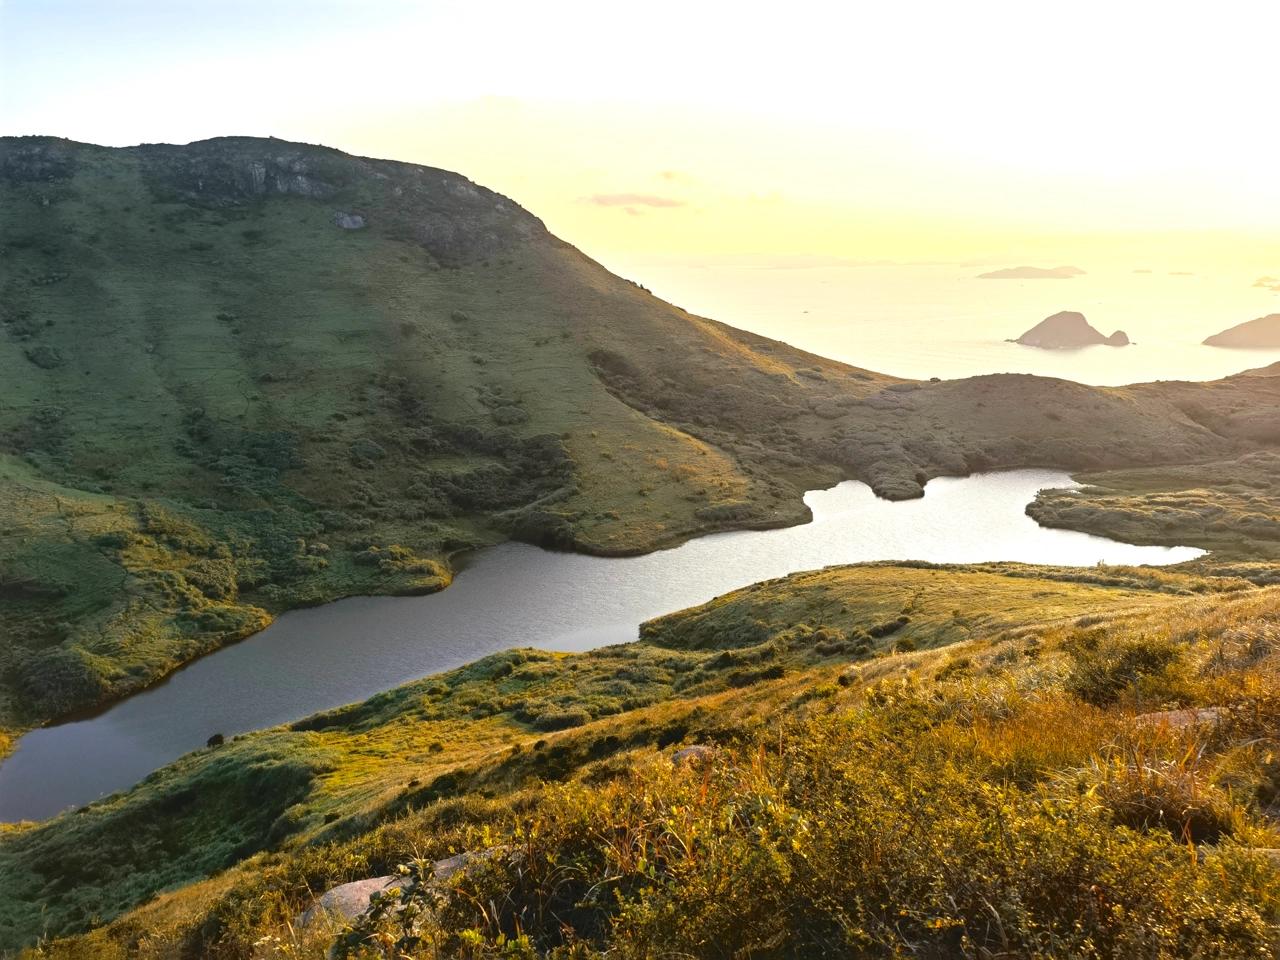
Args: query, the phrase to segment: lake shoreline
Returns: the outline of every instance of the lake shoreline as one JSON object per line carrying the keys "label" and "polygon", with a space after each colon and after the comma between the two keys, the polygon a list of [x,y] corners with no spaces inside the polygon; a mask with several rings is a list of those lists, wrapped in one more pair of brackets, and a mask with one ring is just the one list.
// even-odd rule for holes
{"label": "lake shoreline", "polygon": [[[267,630],[184,665],[160,683],[89,716],[34,729],[0,766],[0,793],[16,789],[24,769],[32,779],[46,761],[63,781],[63,789],[79,796],[63,806],[90,802],[93,778],[113,790],[199,746],[212,734],[232,735],[293,722],[516,646],[571,652],[635,640],[640,622],[701,603],[725,592],[798,571],[869,561],[983,562],[1004,560],[1084,567],[1109,554],[1126,564],[1152,561],[1161,566],[1191,558],[1169,548],[1128,545],[1087,534],[1045,529],[1026,516],[1025,505],[1035,490],[1072,483],[1064,472],[1024,470],[987,473],[930,484],[926,497],[898,504],[878,498],[868,485],[851,480],[805,494],[812,521],[765,531],[722,531],[637,557],[607,558],[504,542],[469,555],[452,588],[419,597],[364,596],[282,613]],[[965,546],[959,559],[947,553],[947,541],[970,539],[974,513],[983,513],[989,534],[983,547]],[[44,750],[65,760],[38,760],[23,748]],[[45,792],[28,783],[24,792]]]}

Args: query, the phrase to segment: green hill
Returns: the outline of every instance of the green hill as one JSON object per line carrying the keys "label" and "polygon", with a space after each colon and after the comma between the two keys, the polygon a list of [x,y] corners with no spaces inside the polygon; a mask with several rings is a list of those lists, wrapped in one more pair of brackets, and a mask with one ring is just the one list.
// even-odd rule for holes
{"label": "green hill", "polygon": [[[599,268],[508,201],[453,174],[292,144],[232,139],[189,146],[111,150],[47,139],[0,140],[0,256],[4,265],[0,346],[0,602],[9,630],[1,670],[25,696],[0,712],[6,718],[40,719],[144,685],[187,658],[259,627],[277,610],[349,594],[432,590],[448,583],[451,554],[510,536],[604,552],[637,552],[724,525],[773,525],[803,518],[800,489],[834,472],[770,459],[762,448],[743,458],[617,400],[599,379],[592,358],[624,338],[676,374],[692,355],[704,385],[731,381],[747,389],[744,413],[775,403],[779,391],[804,404],[883,382],[796,352],[758,353],[764,342],[685,315]],[[795,365],[829,371],[834,384],[795,377]],[[334,220],[360,216],[359,230]]]}
{"label": "green hill", "polygon": [[1103,390],[1033,377],[987,377],[948,383],[905,382],[849,367],[681,311],[593,263],[512,202],[453,173],[273,140],[240,138],[111,149],[49,138],[0,138],[0,568],[0,727],[12,730],[141,688],[190,658],[260,628],[280,610],[358,593],[431,591],[447,585],[456,553],[509,538],[607,554],[645,551],[714,529],[798,523],[803,489],[852,475],[892,498],[916,497],[929,476],[1024,464],[1096,469],[1234,457],[1274,441],[1280,388],[1269,378]]}
{"label": "green hill", "polygon": [[[124,792],[45,822],[0,829],[0,951],[24,948],[35,958],[321,958],[348,928],[296,924],[298,914],[326,887],[467,851],[478,858],[444,886],[406,885],[407,912],[368,917],[355,937],[431,957],[870,956],[1272,957],[1280,928],[1274,680],[1277,552],[1280,377],[1100,388],[1015,374],[946,382],[903,381],[840,364],[683,312],[594,264],[513,203],[452,173],[277,141],[240,138],[115,150],[48,138],[0,138],[0,754],[19,728],[136,690],[199,654],[259,629],[281,610],[353,594],[433,591],[449,585],[452,556],[509,538],[604,554],[643,552],[715,529],[800,522],[804,488],[853,476],[890,499],[917,497],[930,477],[1025,465],[1088,471],[1088,491],[1044,494],[1029,510],[1043,523],[1214,550],[1193,570],[857,565],[769,581],[645,625],[639,642],[572,656],[516,649],[318,716],[194,752]],[[677,766],[669,753],[683,743],[707,747]]]}

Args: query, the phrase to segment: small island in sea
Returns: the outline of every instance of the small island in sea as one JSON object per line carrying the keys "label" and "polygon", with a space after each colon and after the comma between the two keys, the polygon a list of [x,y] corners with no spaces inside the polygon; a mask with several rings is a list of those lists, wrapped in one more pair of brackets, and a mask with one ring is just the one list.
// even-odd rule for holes
{"label": "small island in sea", "polygon": [[1280,348],[1280,313],[1275,313],[1242,323],[1207,338],[1203,341],[1204,345],[1223,347],[1255,349]]}
{"label": "small island in sea", "polygon": [[977,279],[1069,279],[1086,274],[1084,270],[1073,266],[1062,266],[1051,268],[1029,266],[1016,267],[999,269],[978,275]]}
{"label": "small island in sea", "polygon": [[1043,320],[1015,340],[1009,341],[1023,345],[1049,349],[1071,349],[1100,344],[1119,347],[1130,345],[1126,332],[1118,330],[1109,336],[1104,335],[1087,322],[1083,314],[1072,311],[1062,311]]}

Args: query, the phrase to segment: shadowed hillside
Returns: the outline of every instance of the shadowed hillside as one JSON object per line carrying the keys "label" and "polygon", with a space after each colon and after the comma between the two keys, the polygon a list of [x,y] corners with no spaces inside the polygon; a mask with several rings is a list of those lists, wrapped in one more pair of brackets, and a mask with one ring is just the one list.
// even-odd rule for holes
{"label": "shadowed hillside", "polygon": [[243,138],[110,149],[46,138],[0,138],[0,613],[8,629],[0,654],[0,724],[12,729],[137,690],[193,657],[261,628],[279,610],[359,593],[432,591],[449,584],[451,555],[508,538],[601,553],[640,552],[718,528],[790,524],[806,518],[801,491],[851,475],[887,497],[915,497],[928,477],[1023,465],[1092,469],[1232,457],[1275,441],[1280,382],[1263,378],[1105,390],[1017,375],[943,383],[904,382],[829,361],[679,310],[614,275],[550,234],[531,213],[453,173],[280,141]]}

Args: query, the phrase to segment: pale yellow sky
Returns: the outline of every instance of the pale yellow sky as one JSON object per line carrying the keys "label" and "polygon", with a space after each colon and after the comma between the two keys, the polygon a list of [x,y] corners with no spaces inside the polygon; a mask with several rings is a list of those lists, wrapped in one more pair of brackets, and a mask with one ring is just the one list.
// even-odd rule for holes
{"label": "pale yellow sky", "polygon": [[983,262],[1159,261],[1171,269],[1280,271],[1280,192],[1274,46],[1280,6],[1272,3],[1020,2],[816,3],[482,3],[318,0],[308,3],[0,0],[0,133],[54,133],[97,142],[180,141],[227,133],[268,134],[451,168],[510,195],[545,219],[554,231],[605,260],[664,256]]}

